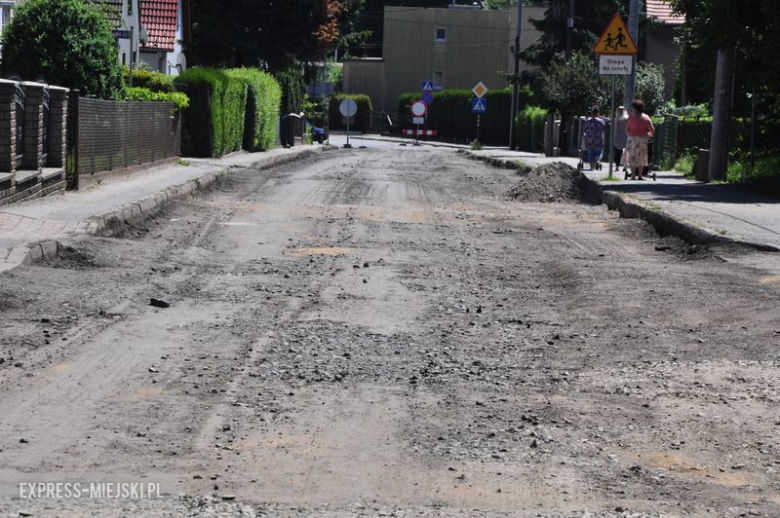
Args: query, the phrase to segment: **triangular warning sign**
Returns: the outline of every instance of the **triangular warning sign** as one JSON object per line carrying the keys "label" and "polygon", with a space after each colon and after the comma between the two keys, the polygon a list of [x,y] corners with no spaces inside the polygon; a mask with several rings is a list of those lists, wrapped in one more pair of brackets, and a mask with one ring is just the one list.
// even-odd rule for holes
{"label": "triangular warning sign", "polygon": [[610,22],[593,48],[594,54],[621,55],[635,55],[638,51],[633,39],[625,23],[619,14],[614,14]]}

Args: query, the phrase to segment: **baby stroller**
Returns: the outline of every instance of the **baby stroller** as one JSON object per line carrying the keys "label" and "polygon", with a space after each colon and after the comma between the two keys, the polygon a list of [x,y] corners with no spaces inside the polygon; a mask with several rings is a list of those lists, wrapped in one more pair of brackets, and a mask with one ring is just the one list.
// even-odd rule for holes
{"label": "baby stroller", "polygon": [[[601,161],[603,150],[587,150],[584,143],[584,136],[580,140],[580,145],[578,149],[579,159],[577,169],[581,171],[584,170],[584,165],[595,163],[595,170],[602,170]],[[590,170],[594,170],[592,165]]]}

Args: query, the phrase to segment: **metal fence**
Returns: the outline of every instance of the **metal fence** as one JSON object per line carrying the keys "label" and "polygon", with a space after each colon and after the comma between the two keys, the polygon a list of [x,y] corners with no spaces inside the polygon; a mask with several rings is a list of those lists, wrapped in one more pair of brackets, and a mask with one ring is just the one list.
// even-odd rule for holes
{"label": "metal fence", "polygon": [[174,104],[164,102],[115,101],[71,96],[69,107],[68,156],[69,188],[78,187],[78,176],[131,167],[180,155],[180,130],[179,117],[173,114]]}
{"label": "metal fence", "polygon": [[[685,119],[674,116],[667,116],[656,128],[656,151],[658,155],[656,162],[663,168],[671,168],[676,160],[687,153],[695,153],[696,149],[709,149],[712,129],[711,119]],[[728,132],[729,138],[728,147],[731,154],[737,156],[745,156],[755,153],[762,155],[776,155],[780,150],[780,140],[776,136],[780,130],[780,122],[766,113],[754,115],[741,115],[730,118]]]}

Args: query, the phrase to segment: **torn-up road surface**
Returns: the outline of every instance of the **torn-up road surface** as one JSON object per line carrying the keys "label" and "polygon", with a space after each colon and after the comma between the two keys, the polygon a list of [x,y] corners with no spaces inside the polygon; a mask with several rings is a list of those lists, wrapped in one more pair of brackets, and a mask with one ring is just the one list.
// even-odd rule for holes
{"label": "torn-up road surface", "polygon": [[[298,516],[471,516],[548,515],[715,516],[780,516],[780,273],[775,256],[756,252],[699,248],[656,236],[641,222],[622,220],[602,207],[572,203],[521,203],[505,195],[518,178],[447,150],[342,150],[272,170],[237,172],[202,196],[178,204],[118,238],[89,238],[65,250],[58,261],[15,271],[2,277],[0,348],[0,515],[125,516]],[[141,499],[20,499],[20,483],[157,483],[162,497]]]}

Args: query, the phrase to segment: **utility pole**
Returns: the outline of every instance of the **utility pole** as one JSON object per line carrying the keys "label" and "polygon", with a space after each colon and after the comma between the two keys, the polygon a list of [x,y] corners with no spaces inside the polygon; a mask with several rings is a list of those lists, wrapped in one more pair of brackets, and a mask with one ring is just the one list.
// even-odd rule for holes
{"label": "utility pole", "polygon": [[515,126],[518,109],[519,72],[520,48],[522,21],[523,21],[522,14],[523,0],[517,0],[517,23],[514,50],[514,73],[512,79],[513,86],[510,115],[511,114],[510,127],[509,150],[517,150]]}
{"label": "utility pole", "polygon": [[575,0],[569,0],[568,15],[566,21],[566,57],[567,61],[571,58],[573,43],[573,30],[574,26],[575,6]]}
{"label": "utility pole", "polygon": [[[630,107],[635,95],[635,85],[637,58],[635,55],[632,59],[632,74],[625,77],[623,105],[630,111]],[[630,4],[628,28],[631,36],[635,42],[639,43],[638,33],[639,21],[639,14],[641,6],[640,0],[630,0]]]}
{"label": "utility pole", "polygon": [[728,126],[730,115],[730,95],[735,52],[733,47],[726,47],[718,50],[713,110],[713,120],[710,143],[710,156],[708,170],[709,181],[725,179],[728,163]]}

